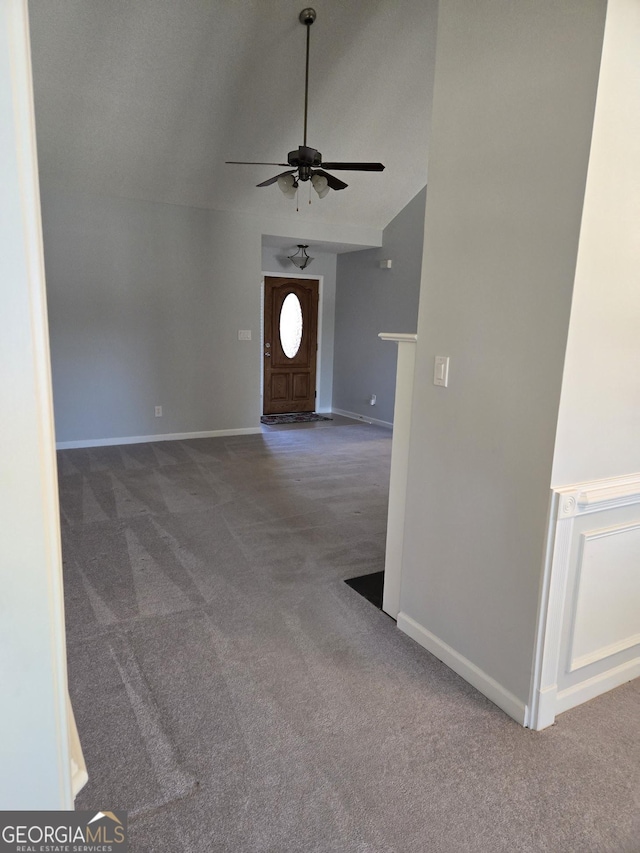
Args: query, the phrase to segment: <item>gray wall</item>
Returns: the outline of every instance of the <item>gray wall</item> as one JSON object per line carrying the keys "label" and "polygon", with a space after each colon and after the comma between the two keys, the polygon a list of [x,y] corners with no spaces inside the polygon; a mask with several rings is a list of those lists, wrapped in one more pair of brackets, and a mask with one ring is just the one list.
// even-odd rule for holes
{"label": "gray wall", "polygon": [[[109,438],[254,426],[259,422],[259,343],[256,323],[259,316],[260,233],[235,226],[234,216],[190,208],[89,195],[44,192],[42,202],[57,438],[61,441]],[[253,329],[252,342],[237,341],[237,329]],[[163,405],[163,418],[154,418],[154,405]]]}
{"label": "gray wall", "polygon": [[[426,186],[415,196],[383,231],[382,248],[342,254],[338,256],[337,272],[333,404],[336,408],[387,422],[393,422],[397,348],[395,344],[380,341],[377,334],[381,331],[411,333],[416,331],[417,322],[424,226]],[[392,269],[379,269],[380,259],[392,259]],[[377,394],[377,404],[373,407],[367,402],[371,394]]]}
{"label": "gray wall", "polygon": [[[232,213],[43,188],[42,205],[57,439],[61,442],[82,442],[201,431],[248,429],[259,427],[261,370],[260,323],[261,242],[264,232],[277,236],[294,232],[307,242],[317,240],[377,244],[382,234],[371,230]],[[322,372],[331,377],[332,292],[334,263],[329,256],[321,265],[328,277]],[[252,341],[237,341],[240,329],[251,329]],[[329,381],[322,401],[329,408],[331,391]],[[163,418],[154,418],[154,405],[163,405]]]}
{"label": "gray wall", "polygon": [[[311,245],[308,252],[313,258],[313,262],[305,269],[304,274],[322,276],[322,287],[320,313],[319,357],[317,380],[318,397],[315,408],[319,411],[330,411],[332,406],[332,397],[334,350],[334,330],[336,283],[336,253],[316,251]],[[269,246],[262,246],[262,270],[266,273],[273,273],[279,276],[295,276],[296,270],[288,260],[286,251]],[[296,242],[292,241],[292,250]]]}
{"label": "gray wall", "polygon": [[[589,152],[606,4],[603,0],[477,0],[442,0],[440,5],[425,234],[424,270],[420,301],[401,598],[401,610],[417,624],[488,674],[521,702],[528,702],[556,423]],[[432,385],[434,356],[450,356],[449,388]]]}

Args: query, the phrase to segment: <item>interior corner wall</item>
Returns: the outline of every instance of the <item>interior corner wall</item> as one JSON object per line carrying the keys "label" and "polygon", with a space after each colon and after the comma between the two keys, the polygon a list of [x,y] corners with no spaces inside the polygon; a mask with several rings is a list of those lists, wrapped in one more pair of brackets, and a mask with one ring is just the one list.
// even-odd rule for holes
{"label": "interior corner wall", "polygon": [[[318,411],[330,411],[332,407],[333,390],[334,336],[336,286],[336,254],[309,249],[309,253],[313,256],[314,260],[304,272],[309,275],[323,276],[320,327],[320,359],[318,367],[318,396],[316,407]],[[262,272],[291,277],[296,275],[296,270],[286,258],[286,254],[282,250],[269,246],[262,246]],[[292,240],[292,250],[296,241]]]}
{"label": "interior corner wall", "polygon": [[[555,435],[606,8],[606,0],[477,0],[441,0],[439,11],[422,286],[420,299],[399,624],[523,722],[527,714]],[[450,357],[449,387],[433,386],[433,367],[436,354]]]}
{"label": "interior corner wall", "polygon": [[640,73],[639,69],[640,5],[636,0],[609,0],[601,69],[586,190],[561,399],[552,481],[555,487],[640,472]]}
{"label": "interior corner wall", "polygon": [[[336,298],[333,397],[333,408],[389,423],[393,422],[395,394],[397,347],[377,338],[380,332],[416,332],[420,284],[426,192],[425,186],[384,229],[381,248],[346,253],[338,255]],[[392,259],[392,269],[381,269],[379,264],[382,259]],[[368,403],[372,393],[378,398],[375,407]]]}

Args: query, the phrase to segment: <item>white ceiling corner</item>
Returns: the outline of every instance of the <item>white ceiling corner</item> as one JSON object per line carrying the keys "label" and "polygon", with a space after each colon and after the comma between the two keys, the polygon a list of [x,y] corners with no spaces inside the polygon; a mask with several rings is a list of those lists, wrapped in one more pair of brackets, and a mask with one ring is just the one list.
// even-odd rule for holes
{"label": "white ceiling corner", "polygon": [[[43,185],[199,207],[284,217],[295,214],[295,204],[274,187],[258,189],[255,184],[277,173],[277,167],[224,165],[227,159],[284,162],[288,151],[302,144],[305,30],[298,20],[301,0],[127,0],[29,0],[40,175]],[[427,148],[434,58],[437,0],[323,0],[314,4],[318,18],[311,31],[310,92],[308,142],[330,160],[381,160],[387,168],[383,173],[341,172],[349,187],[319,200],[307,183],[298,194],[301,221],[383,228],[427,181]]]}

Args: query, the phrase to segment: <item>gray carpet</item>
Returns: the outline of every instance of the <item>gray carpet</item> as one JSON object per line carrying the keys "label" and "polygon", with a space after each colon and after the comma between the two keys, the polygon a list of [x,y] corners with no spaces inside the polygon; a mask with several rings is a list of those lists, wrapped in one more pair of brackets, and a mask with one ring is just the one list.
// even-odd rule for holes
{"label": "gray carpet", "polygon": [[640,784],[639,683],[631,683],[562,716],[543,734],[525,731],[451,671],[397,630],[394,622],[342,582],[346,578],[382,569],[391,433],[364,425],[276,432],[265,435],[67,451],[59,455],[70,687],[90,780],[75,804],[82,809],[129,809],[133,853],[471,853],[640,851],[637,817]]}

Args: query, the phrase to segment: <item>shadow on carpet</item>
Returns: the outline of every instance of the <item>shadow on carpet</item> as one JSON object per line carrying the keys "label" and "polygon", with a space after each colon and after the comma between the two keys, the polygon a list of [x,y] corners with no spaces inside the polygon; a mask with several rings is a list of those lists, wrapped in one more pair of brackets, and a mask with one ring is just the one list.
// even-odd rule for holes
{"label": "shadow on carpet", "polygon": [[384,571],[380,571],[374,573],[356,577],[345,580],[345,583],[379,609],[382,609],[383,597]]}

